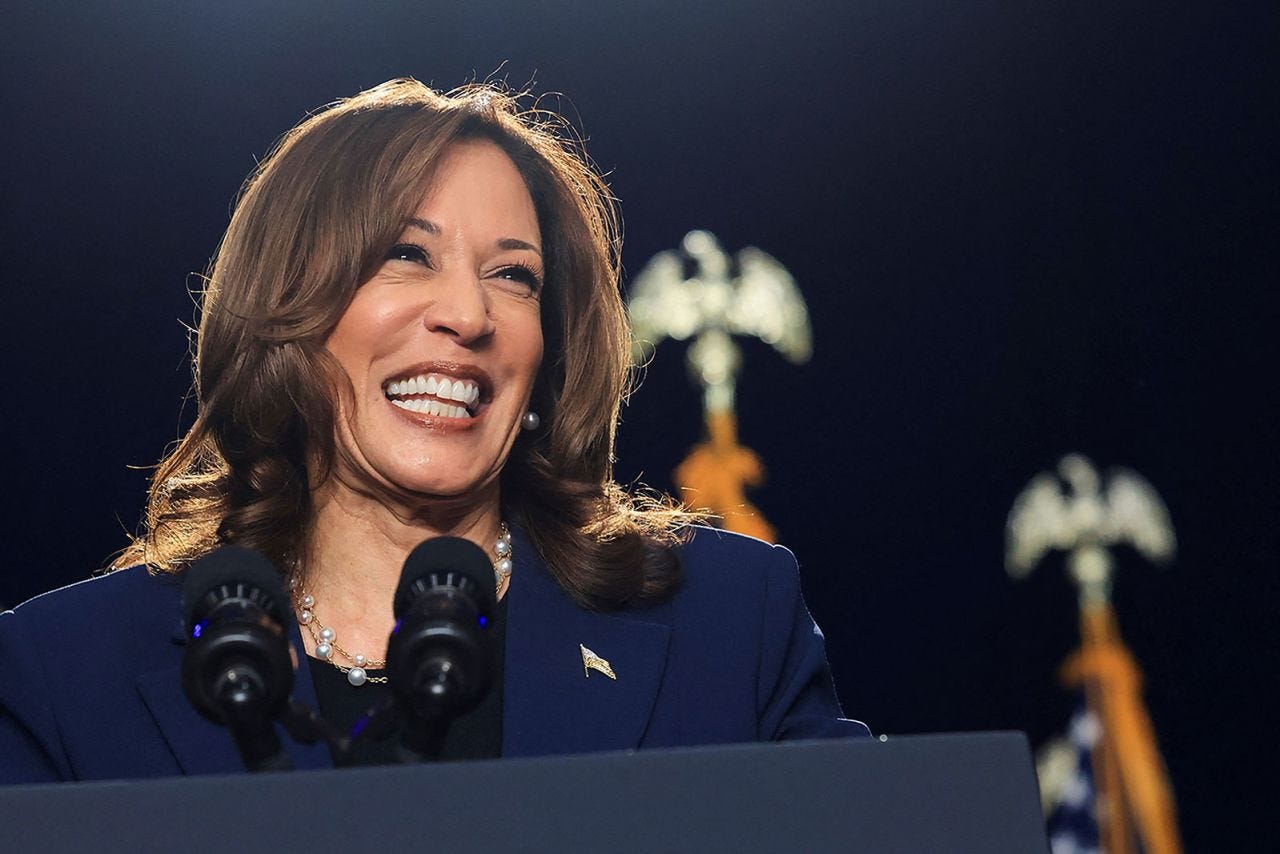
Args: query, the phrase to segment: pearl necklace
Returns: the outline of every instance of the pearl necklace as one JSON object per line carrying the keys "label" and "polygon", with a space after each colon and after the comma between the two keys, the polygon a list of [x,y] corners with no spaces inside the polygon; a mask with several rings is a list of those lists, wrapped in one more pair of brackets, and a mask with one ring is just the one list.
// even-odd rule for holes
{"label": "pearl necklace", "polygon": [[[368,682],[384,683],[388,681],[386,676],[370,676],[367,670],[384,668],[386,660],[371,660],[362,653],[351,653],[338,644],[335,631],[320,622],[315,611],[316,599],[301,589],[297,602],[299,624],[307,629],[315,646],[315,656],[332,665],[347,676],[347,680],[353,687],[360,687]],[[500,595],[504,586],[509,580],[513,567],[513,550],[510,531],[506,523],[502,521],[500,534],[493,546],[494,556],[495,592]],[[344,664],[334,660],[335,654],[349,663]]]}

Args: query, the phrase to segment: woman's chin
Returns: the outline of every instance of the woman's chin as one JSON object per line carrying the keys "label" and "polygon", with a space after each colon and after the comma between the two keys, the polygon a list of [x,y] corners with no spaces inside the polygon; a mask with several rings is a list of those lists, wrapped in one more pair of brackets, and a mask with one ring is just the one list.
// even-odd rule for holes
{"label": "woman's chin", "polygon": [[400,500],[421,501],[425,503],[438,502],[453,504],[465,504],[485,501],[488,496],[487,480],[481,476],[465,473],[452,476],[437,474],[425,476],[418,472],[390,473],[387,479]]}

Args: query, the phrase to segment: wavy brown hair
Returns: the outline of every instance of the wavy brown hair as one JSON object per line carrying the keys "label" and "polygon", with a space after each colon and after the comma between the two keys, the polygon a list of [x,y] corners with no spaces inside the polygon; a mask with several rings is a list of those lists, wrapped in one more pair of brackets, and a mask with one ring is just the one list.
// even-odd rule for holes
{"label": "wavy brown hair", "polygon": [[630,380],[629,332],[619,291],[619,224],[612,198],[568,124],[551,112],[521,106],[522,97],[485,84],[441,94],[414,80],[395,80],[330,106],[288,131],[245,183],[203,290],[195,362],[196,422],[154,473],[142,531],[112,563],[113,569],[145,562],[156,571],[174,572],[220,544],[236,543],[259,550],[282,567],[294,566],[313,521],[312,491],[332,473],[335,452],[335,403],[348,380],[323,346],[361,284],[374,275],[431,182],[433,170],[451,144],[481,138],[498,144],[517,165],[532,196],[544,241],[545,287],[541,313],[546,353],[535,385],[533,408],[544,415],[543,428],[518,440],[502,474],[504,513],[526,531],[563,589],[586,607],[609,608],[665,598],[679,585],[680,565],[674,547],[690,515],[668,501],[629,494],[612,479],[612,461],[619,410]]}

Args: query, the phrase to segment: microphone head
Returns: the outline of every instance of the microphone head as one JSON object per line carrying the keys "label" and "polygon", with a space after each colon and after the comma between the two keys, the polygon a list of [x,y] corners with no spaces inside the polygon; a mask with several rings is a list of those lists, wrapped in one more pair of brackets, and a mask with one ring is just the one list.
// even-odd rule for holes
{"label": "microphone head", "polygon": [[396,620],[402,619],[421,595],[434,588],[445,587],[456,588],[473,600],[482,616],[490,616],[496,604],[494,572],[492,560],[479,546],[463,538],[443,536],[429,539],[418,545],[407,557],[393,603],[393,609]]}
{"label": "microphone head", "polygon": [[287,704],[294,682],[294,664],[286,631],[292,611],[276,567],[260,553],[240,546],[224,546],[200,558],[186,572],[182,590],[183,622],[188,641],[181,669],[182,690],[197,711],[211,721],[230,726],[247,767],[255,771],[278,758],[279,744],[249,733],[270,732],[270,721],[279,716]]}
{"label": "microphone head", "polygon": [[280,576],[274,565],[262,554],[243,546],[227,545],[219,548],[195,561],[185,573],[182,595],[182,608],[184,623],[188,630],[209,615],[212,610],[226,600],[238,600],[254,604],[277,623],[283,626],[293,611],[285,593]]}

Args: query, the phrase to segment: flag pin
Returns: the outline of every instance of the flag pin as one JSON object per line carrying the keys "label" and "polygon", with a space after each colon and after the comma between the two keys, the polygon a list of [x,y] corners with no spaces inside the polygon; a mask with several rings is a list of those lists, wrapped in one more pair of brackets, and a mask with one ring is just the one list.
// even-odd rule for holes
{"label": "flag pin", "polygon": [[608,661],[595,653],[584,645],[580,644],[580,648],[584,670],[584,677],[589,678],[589,671],[594,670],[616,681],[617,677]]}

